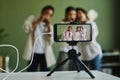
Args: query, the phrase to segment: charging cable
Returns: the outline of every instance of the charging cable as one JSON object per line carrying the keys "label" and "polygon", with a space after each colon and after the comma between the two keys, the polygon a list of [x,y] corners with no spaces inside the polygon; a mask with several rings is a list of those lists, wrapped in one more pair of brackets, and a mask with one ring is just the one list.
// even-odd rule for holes
{"label": "charging cable", "polygon": [[17,56],[17,60],[15,68],[10,72],[1,68],[0,69],[2,71],[7,73],[9,74],[2,79],[2,80],[6,80],[11,74],[12,73],[16,71],[18,67],[19,63],[19,53],[18,49],[14,46],[9,44],[4,44],[0,45],[0,47],[10,47],[16,50],[17,54],[16,52]]}
{"label": "charging cable", "polygon": [[[0,69],[0,70],[5,72],[9,74],[2,79],[2,80],[6,80],[9,76],[17,70],[19,63],[19,52],[17,48],[15,46],[7,44],[2,44],[4,45],[0,45],[0,47],[11,47],[15,49],[17,53],[17,60],[15,69],[11,72],[9,72],[1,68]],[[49,34],[53,35],[52,34],[52,32],[48,32],[50,33],[43,33],[36,38],[34,43],[32,55],[30,56],[32,56],[31,59],[30,63],[24,68],[17,72],[15,73],[19,73],[22,72],[28,68],[29,67],[30,67],[33,61],[35,48],[36,44],[39,39],[39,36]],[[42,44],[41,42],[40,44]]]}

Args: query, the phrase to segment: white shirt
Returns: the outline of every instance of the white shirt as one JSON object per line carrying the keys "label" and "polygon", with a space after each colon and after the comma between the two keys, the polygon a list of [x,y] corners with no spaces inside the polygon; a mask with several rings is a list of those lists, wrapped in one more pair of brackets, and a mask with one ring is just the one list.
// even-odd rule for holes
{"label": "white shirt", "polygon": [[36,43],[35,46],[34,54],[35,53],[40,54],[44,54],[45,53],[44,48],[44,43],[43,36],[45,25],[45,24],[46,23],[42,22],[38,24],[35,30],[34,35],[35,41],[39,36],[39,38]]}
{"label": "white shirt", "polygon": [[73,40],[77,41],[82,40],[86,40],[85,35],[85,33],[83,32],[75,32],[73,36]]}
{"label": "white shirt", "polygon": [[90,42],[80,42],[78,48],[78,49],[81,53],[80,59],[81,58],[83,60],[92,60],[93,59],[98,55],[102,56],[102,50],[100,44],[96,41],[99,31],[98,33],[98,29],[96,23],[94,21],[90,21],[90,20],[86,23],[90,23],[92,26],[92,41]]}
{"label": "white shirt", "polygon": [[64,31],[63,36],[64,34],[64,40],[67,41],[72,41],[72,39],[73,33],[70,31]]}
{"label": "white shirt", "polygon": [[[59,51],[62,51],[67,53],[72,47],[70,46],[68,46],[70,45],[66,43],[68,42],[61,42],[59,47]],[[63,21],[60,23],[66,23],[66,24],[71,22],[63,22]]]}

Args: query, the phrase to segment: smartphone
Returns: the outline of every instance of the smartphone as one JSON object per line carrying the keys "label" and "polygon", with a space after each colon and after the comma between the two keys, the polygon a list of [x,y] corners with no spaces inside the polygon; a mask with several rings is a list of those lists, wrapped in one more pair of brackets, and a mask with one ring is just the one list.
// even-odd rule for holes
{"label": "smartphone", "polygon": [[56,23],[58,24],[54,24],[54,41],[59,42],[74,42],[72,41],[77,42],[90,42],[92,39],[92,25],[90,24],[70,24]]}

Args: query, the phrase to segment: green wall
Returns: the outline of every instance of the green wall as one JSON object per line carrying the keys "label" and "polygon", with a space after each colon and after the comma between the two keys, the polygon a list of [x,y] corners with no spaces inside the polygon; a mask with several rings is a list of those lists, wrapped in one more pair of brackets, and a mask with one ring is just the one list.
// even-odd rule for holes
{"label": "green wall", "polygon": [[[98,38],[98,40],[104,50],[109,50],[113,48],[114,48],[114,33],[115,35],[113,20],[114,19],[113,12],[113,0],[0,0],[0,28],[2,27],[6,29],[6,33],[8,33],[9,34],[7,38],[6,37],[2,43],[6,43],[14,45],[19,49],[20,55],[20,64],[19,69],[20,69],[26,65],[26,61],[23,60],[22,56],[23,52],[27,37],[23,31],[22,28],[24,22],[26,18],[30,15],[34,15],[38,17],[41,9],[42,9],[42,7],[49,4],[54,6],[55,8],[55,14],[52,20],[54,22],[52,23],[60,22],[61,20],[64,16],[64,9],[68,6],[81,7],[87,9],[85,10],[94,9],[99,13],[99,17],[96,21],[98,25],[99,31],[100,32]],[[11,59],[10,68],[13,68],[15,65],[16,59],[15,50],[14,50],[10,48],[1,48],[0,51],[0,55],[7,55],[11,56]],[[58,43],[57,43],[53,45],[54,49],[56,57],[57,57],[58,47]]]}

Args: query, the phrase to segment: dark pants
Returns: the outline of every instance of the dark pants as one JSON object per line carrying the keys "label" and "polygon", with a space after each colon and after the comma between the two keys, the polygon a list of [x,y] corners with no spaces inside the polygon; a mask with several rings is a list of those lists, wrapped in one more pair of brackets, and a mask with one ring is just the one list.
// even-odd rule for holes
{"label": "dark pants", "polygon": [[90,64],[91,69],[94,70],[100,70],[101,66],[101,59],[99,54],[98,56],[96,56],[93,60],[87,61],[83,61],[86,66],[89,66]]}
{"label": "dark pants", "polygon": [[[34,53],[34,56],[33,61],[29,68],[27,70],[28,72],[32,72],[37,71],[38,66],[40,65],[40,68],[39,66],[41,72],[42,71],[48,71],[49,69],[47,67],[45,56],[45,54],[38,54]],[[28,65],[30,62],[29,60]]]}

